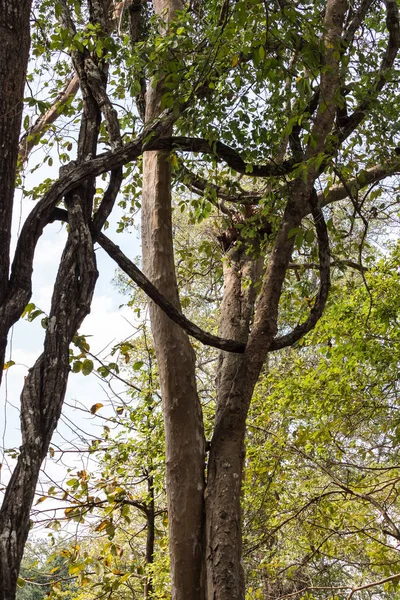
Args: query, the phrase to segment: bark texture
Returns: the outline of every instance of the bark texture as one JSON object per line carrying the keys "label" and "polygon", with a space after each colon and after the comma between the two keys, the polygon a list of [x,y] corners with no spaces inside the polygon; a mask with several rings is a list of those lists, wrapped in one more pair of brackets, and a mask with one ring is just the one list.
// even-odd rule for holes
{"label": "bark texture", "polygon": [[[23,0],[16,2],[9,0],[0,0],[0,102],[0,307],[7,294],[10,260],[10,247],[12,214],[18,150],[18,142],[20,131],[23,106],[23,97],[30,42],[30,30],[29,19],[31,4],[31,0]],[[0,382],[2,377],[2,368],[7,340],[8,329],[5,323],[0,322]]]}
{"label": "bark texture", "polygon": [[76,194],[69,199],[70,232],[56,281],[43,352],[26,378],[21,397],[21,421],[22,443],[17,465],[8,486],[0,512],[0,600],[13,600],[15,597],[18,572],[30,526],[30,512],[42,461],[47,453],[51,438],[59,418],[65,393],[69,369],[69,346],[76,331],[89,311],[97,274],[93,245],[88,225],[84,218],[84,210],[81,199]]}
{"label": "bark texture", "polygon": [[[172,584],[174,600],[198,600],[202,598],[201,586],[202,576],[202,525],[205,445],[201,407],[197,393],[195,375],[195,356],[186,333],[177,325],[157,306],[151,304],[150,311],[151,323],[158,363],[163,402],[166,443],[166,467]],[[145,153],[143,164],[142,232],[144,268],[146,274],[158,289],[174,306],[179,307],[179,302],[174,268],[171,217],[170,172],[168,157],[160,152]]]}
{"label": "bark texture", "polygon": [[[202,414],[196,387],[195,372],[195,356],[187,335],[181,328],[170,320],[161,309],[152,304],[150,308],[151,323],[158,363],[163,402],[166,443],[166,477],[168,504],[172,589],[173,600],[200,600],[203,596],[202,560],[204,471],[205,449]],[[161,152],[145,152],[143,162],[142,237],[144,270],[149,279],[176,308],[180,309],[174,262],[171,208],[171,176],[168,154]],[[149,86],[146,101],[146,122],[159,116],[163,84],[161,80],[156,86]],[[164,18],[167,27],[175,12],[183,7],[181,1],[159,0],[154,2],[155,11]]]}
{"label": "bark texture", "polygon": [[[244,587],[243,573],[241,564],[242,546],[240,501],[244,452],[244,429],[231,426],[228,407],[230,392],[238,384],[237,377],[243,366],[244,356],[221,352],[219,359],[216,384],[217,394],[217,406],[215,431],[211,444],[206,493],[207,585],[208,599],[218,598],[223,588],[226,595],[220,597],[239,597]],[[262,267],[262,259],[255,259],[247,255],[242,247],[241,251],[234,249],[228,255],[224,264],[224,289],[220,320],[220,336],[230,335],[243,343],[247,342],[254,310],[255,294],[255,283],[259,280]]]}

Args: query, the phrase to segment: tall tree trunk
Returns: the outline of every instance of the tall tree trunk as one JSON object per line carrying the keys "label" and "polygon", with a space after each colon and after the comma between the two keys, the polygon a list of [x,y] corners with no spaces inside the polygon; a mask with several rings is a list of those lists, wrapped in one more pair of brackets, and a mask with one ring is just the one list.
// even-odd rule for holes
{"label": "tall tree trunk", "polygon": [[[20,132],[23,106],[23,97],[30,43],[30,29],[29,20],[31,5],[31,0],[21,0],[17,2],[10,0],[0,0],[0,103],[0,307],[7,294],[9,271],[11,230],[13,203],[18,152],[18,144]],[[9,324],[0,319],[0,383],[2,376]]]}
{"label": "tall tree trunk", "polygon": [[[216,383],[217,391],[217,406],[215,430],[211,444],[206,493],[207,585],[208,599],[221,598],[242,598],[244,593],[244,581],[241,563],[242,544],[241,523],[241,476],[244,453],[244,429],[230,426],[228,415],[231,410],[238,416],[238,410],[229,406],[230,391],[238,384],[237,378],[245,359],[244,355],[220,352]],[[252,318],[254,313],[255,293],[255,283],[259,281],[263,259],[254,259],[246,255],[244,247],[240,250],[234,249],[226,258],[224,265],[224,289],[220,320],[219,336],[247,343]],[[224,589],[225,595],[219,596]]]}
{"label": "tall tree trunk", "polygon": [[[300,226],[303,216],[313,202],[314,184],[318,174],[315,169],[310,168],[305,182],[301,180],[292,183],[280,228],[268,264],[244,357],[228,368],[222,367],[219,384],[217,413],[209,460],[206,499],[207,531],[207,568],[208,600],[243,600],[245,595],[241,563],[241,529],[240,492],[244,461],[244,442],[247,416],[253,392],[271,345],[277,332],[279,303],[286,274],[292,253],[294,240],[288,233]],[[340,83],[338,60],[341,34],[347,6],[346,0],[328,0],[324,18],[325,62],[327,66],[321,77],[321,98],[312,132],[316,140],[316,148],[310,144],[307,150],[307,158],[312,157],[323,150],[326,139],[333,126],[337,101],[335,95]],[[236,304],[239,300],[241,291],[238,285],[236,289],[232,288]],[[222,315],[226,322],[229,315]],[[233,360],[228,358],[227,365]]]}
{"label": "tall tree trunk", "polygon": [[[173,600],[200,600],[203,596],[203,509],[205,446],[202,413],[196,386],[195,371],[195,356],[186,333],[169,319],[162,310],[151,303],[150,314],[162,392],[166,446],[166,470],[172,587]],[[172,230],[171,195],[171,178],[169,158],[166,153],[153,151],[144,153],[143,166],[142,233],[144,271],[153,283],[176,307],[180,308],[174,261]],[[163,84],[160,80],[155,87],[149,86],[146,101],[146,122],[159,116]],[[164,17],[167,27],[175,11],[182,8],[180,0],[154,0],[155,12]]]}
{"label": "tall tree trunk", "polygon": [[[95,191],[95,180],[92,176],[80,186],[67,194],[64,200],[68,215],[69,231],[67,242],[61,260],[54,288],[42,355],[38,359],[27,375],[21,395],[21,425],[22,443],[16,467],[9,482],[0,512],[0,600],[15,600],[18,574],[30,525],[30,514],[42,461],[46,455],[62,409],[70,369],[69,360],[69,346],[83,320],[90,311],[91,303],[98,274],[93,244],[92,232],[96,235],[102,224],[91,223],[92,210]],[[95,155],[101,119],[101,112],[88,84],[86,73],[83,68],[80,72],[84,107],[78,143],[78,163]],[[10,307],[5,304],[7,310],[11,313]]]}
{"label": "tall tree trunk", "polygon": [[242,554],[241,513],[241,487],[245,452],[244,445],[247,415],[254,389],[272,341],[277,331],[278,308],[282,287],[293,246],[293,239],[288,237],[288,232],[300,224],[302,216],[300,207],[304,205],[302,194],[298,198],[289,200],[281,228],[269,261],[250,335],[249,331],[254,305],[254,290],[248,287],[248,280],[256,281],[260,266],[250,260],[238,262],[231,261],[231,265],[225,268],[225,285],[221,316],[220,334],[247,341],[247,349],[243,356],[221,353],[217,382],[217,412],[209,459],[206,494],[207,544],[207,580],[208,600],[243,600],[245,596],[244,581],[241,562]]}

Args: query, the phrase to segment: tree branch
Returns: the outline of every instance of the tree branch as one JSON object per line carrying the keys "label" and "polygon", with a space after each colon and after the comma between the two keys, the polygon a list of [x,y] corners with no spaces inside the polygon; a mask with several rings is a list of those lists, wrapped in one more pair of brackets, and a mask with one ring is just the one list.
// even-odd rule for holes
{"label": "tree branch", "polygon": [[350,23],[345,28],[343,36],[343,40],[347,47],[351,46],[353,42],[356,31],[360,28],[369,9],[374,2],[374,0],[362,0],[358,9],[352,16]]}
{"label": "tree branch", "polygon": [[179,167],[180,175],[183,176],[183,182],[186,187],[196,194],[202,196],[206,195],[210,202],[227,215],[232,216],[236,211],[229,208],[224,203],[229,202],[234,204],[249,205],[253,205],[258,203],[262,197],[262,193],[254,193],[243,191],[238,191],[237,193],[231,192],[226,188],[215,184],[205,179],[187,168],[182,161],[179,161]]}
{"label": "tree branch", "polygon": [[62,113],[67,103],[77,92],[79,88],[79,78],[75,73],[67,82],[64,88],[54,103],[44,114],[40,115],[36,121],[21,138],[19,145],[19,156],[22,162],[25,162],[28,158],[30,153],[40,137],[52,123],[54,123]]}
{"label": "tree branch", "polygon": [[353,588],[347,598],[347,600],[351,600],[351,599],[356,592],[360,591],[381,585],[382,585],[388,582],[393,581],[400,578],[400,574],[397,574],[390,576],[381,580],[377,581],[357,587]]}
{"label": "tree branch", "polygon": [[245,348],[245,344],[237,341],[220,338],[202,330],[188,319],[166,299],[137,267],[125,255],[113,242],[101,232],[97,240],[100,245],[127,275],[165,312],[168,317],[180,326],[190,335],[204,344],[223,350],[236,353],[244,353]]}
{"label": "tree branch", "polygon": [[380,164],[366,170],[362,170],[355,178],[349,180],[345,185],[337,185],[330,188],[326,194],[323,191],[318,194],[318,197],[321,207],[323,207],[346,198],[349,196],[349,190],[353,193],[374,183],[377,183],[383,179],[394,175],[400,172],[400,159],[397,157],[391,160],[385,165]]}
{"label": "tree branch", "polygon": [[[335,260],[330,262],[330,268],[337,267],[349,267],[362,272],[368,271],[368,267],[363,266],[356,262],[351,260]],[[294,262],[289,264],[288,268],[292,270],[319,269],[320,265],[316,263],[312,262],[308,263],[298,263]]]}
{"label": "tree branch", "polygon": [[[310,141],[307,148],[306,157],[316,156],[318,153],[327,151],[326,145],[327,137],[331,130],[333,125],[336,112],[337,100],[337,92],[340,87],[340,69],[339,71],[341,37],[343,29],[343,23],[347,8],[347,4],[346,0],[328,0],[326,6],[324,21],[324,28],[325,32],[323,36],[324,48],[324,66],[321,72],[321,78],[318,110],[315,119],[311,132]],[[315,140],[312,145],[311,140]]]}
{"label": "tree branch", "polygon": [[156,141],[156,146],[151,140],[146,146],[145,150],[172,150],[174,149],[189,152],[212,155],[225,162],[226,164],[237,172],[253,177],[260,177],[264,178],[273,177],[278,177],[290,173],[294,164],[294,160],[287,160],[280,164],[271,161],[265,164],[257,165],[245,162],[238,152],[226,144],[218,141],[212,144],[202,138],[190,138],[182,136],[167,138]]}
{"label": "tree branch", "polygon": [[329,238],[328,233],[323,214],[318,202],[318,198],[315,190],[313,190],[310,205],[313,217],[317,235],[319,255],[320,287],[315,303],[310,312],[309,316],[306,321],[294,328],[290,333],[275,339],[271,345],[271,352],[285,347],[290,346],[299,340],[314,327],[322,315],[326,304],[330,287],[330,261]]}

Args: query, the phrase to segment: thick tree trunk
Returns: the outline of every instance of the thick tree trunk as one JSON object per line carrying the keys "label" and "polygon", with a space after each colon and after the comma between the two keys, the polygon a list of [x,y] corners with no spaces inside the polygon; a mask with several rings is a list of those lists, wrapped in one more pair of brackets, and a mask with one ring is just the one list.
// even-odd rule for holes
{"label": "thick tree trunk", "polygon": [[[102,223],[101,218],[98,225],[91,223],[92,208],[95,191],[95,180],[91,176],[80,186],[66,195],[64,201],[68,212],[69,232],[67,241],[61,260],[55,284],[45,338],[43,352],[26,377],[21,396],[21,424],[22,444],[16,467],[9,482],[0,512],[0,600],[15,600],[17,579],[24,548],[30,527],[30,512],[42,462],[45,457],[62,409],[70,369],[69,360],[69,347],[85,316],[89,313],[97,276],[97,272],[92,233],[96,234]],[[84,90],[84,107],[78,144],[78,163],[95,155],[101,118],[98,104],[87,84],[86,72],[81,71],[81,83]],[[9,321],[19,307],[11,296],[4,305]],[[23,291],[30,289],[30,271],[28,271]]]}
{"label": "thick tree trunk", "polygon": [[[17,2],[10,0],[0,0],[0,103],[0,307],[7,294],[9,271],[11,230],[13,203],[19,139],[23,106],[23,97],[30,42],[30,29],[29,20],[31,4],[31,0],[21,0]],[[8,323],[0,322],[0,383],[2,376],[8,329]]]}
{"label": "thick tree trunk", "polygon": [[[157,359],[162,393],[166,444],[166,477],[168,508],[172,588],[173,600],[202,600],[204,591],[203,576],[203,508],[205,445],[201,407],[197,392],[195,374],[195,356],[186,333],[169,319],[162,310],[152,304],[149,309]],[[168,154],[154,151],[144,153],[143,167],[142,234],[144,271],[152,282],[174,306],[179,307],[179,301],[174,262],[172,230],[171,195],[171,174]],[[159,116],[162,91],[162,80],[154,87],[150,86],[147,94],[146,121]],[[175,11],[182,8],[181,1],[154,1],[155,12],[163,16],[167,25],[173,17]]]}
{"label": "thick tree trunk", "polygon": [[270,257],[250,335],[249,330],[254,304],[254,291],[243,286],[243,280],[256,280],[260,267],[252,264],[250,260],[241,264],[231,261],[230,267],[225,267],[225,286],[221,317],[221,335],[237,336],[244,341],[248,340],[246,352],[243,356],[221,353],[217,383],[217,412],[209,459],[206,495],[207,543],[207,580],[208,600],[244,600],[245,593],[241,559],[242,544],[241,523],[241,489],[244,459],[244,444],[247,415],[254,389],[268,352],[269,347],[276,334],[279,301],[287,267],[291,257],[293,242],[288,236],[289,231],[300,224],[302,217],[301,207],[308,192],[304,190],[304,195],[289,201],[278,237]]}
{"label": "thick tree trunk", "polygon": [[[195,357],[186,333],[169,319],[161,309],[152,304],[150,314],[162,392],[166,441],[166,468],[172,584],[174,600],[198,600],[202,597],[200,589],[202,562],[202,526],[205,447],[202,414],[196,387],[195,372]],[[174,269],[171,224],[170,172],[168,157],[160,153],[150,152],[145,155],[143,163],[143,199],[142,226],[144,269],[147,276],[170,301],[179,306]]]}
{"label": "thick tree trunk", "polygon": [[[201,599],[202,541],[205,443],[201,408],[196,388],[195,371],[195,357],[186,333],[168,318],[162,310],[152,304],[150,314],[162,392],[166,443],[166,470],[173,600],[197,600]],[[168,157],[158,152],[145,153],[143,164],[143,179],[142,228],[144,269],[146,274],[156,286],[175,306],[179,306],[174,268],[171,220],[170,174]]]}
{"label": "thick tree trunk", "polygon": [[[222,368],[219,384],[217,413],[209,460],[206,501],[208,567],[207,572],[208,600],[243,600],[245,595],[241,564],[240,493],[244,459],[244,441],[247,415],[254,389],[271,345],[277,332],[279,303],[287,269],[291,258],[294,240],[288,233],[301,224],[302,217],[310,206],[317,172],[311,167],[307,174],[307,181],[293,182],[281,224],[273,250],[270,256],[255,315],[254,321],[244,356],[229,368]],[[307,158],[313,157],[325,147],[326,138],[332,128],[336,111],[336,92],[340,84],[338,61],[341,33],[347,5],[346,0],[328,0],[324,20],[325,31],[324,40],[326,50],[325,61],[328,66],[321,77],[321,99],[313,130],[316,147],[310,145],[307,150]],[[239,287],[233,294],[238,302],[240,291]],[[228,366],[232,359],[226,358]]]}
{"label": "thick tree trunk", "polygon": [[[223,588],[226,594],[220,597],[240,598],[244,597],[244,581],[241,563],[242,544],[241,525],[241,477],[244,452],[244,428],[230,427],[227,415],[230,389],[237,385],[238,374],[243,366],[244,355],[220,352],[216,383],[217,393],[217,406],[215,430],[211,445],[206,494],[207,574],[207,587],[208,599],[219,598]],[[254,259],[246,255],[244,249],[231,251],[224,263],[224,289],[220,320],[219,335],[247,343],[251,321],[254,312],[255,292],[255,283],[259,280],[262,267],[262,259]],[[220,572],[224,573],[221,579]]]}

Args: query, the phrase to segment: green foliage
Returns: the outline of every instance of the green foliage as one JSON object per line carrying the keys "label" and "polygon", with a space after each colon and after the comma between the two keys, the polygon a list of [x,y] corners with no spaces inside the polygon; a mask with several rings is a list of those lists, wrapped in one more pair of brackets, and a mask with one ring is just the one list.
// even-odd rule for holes
{"label": "green foliage", "polygon": [[[55,599],[64,600],[75,600],[78,588],[74,577],[70,577],[71,573],[65,560],[65,550],[63,555],[55,551],[54,545],[52,546],[45,540],[33,540],[27,544],[18,582],[17,595],[17,600],[42,600],[50,595]],[[64,544],[60,539],[59,543]]]}
{"label": "green foliage", "polygon": [[[306,587],[347,586],[347,590],[337,592],[337,598],[347,598],[350,588],[396,574],[398,567],[398,531],[396,527],[398,510],[398,394],[400,343],[398,323],[400,309],[399,246],[366,275],[368,289],[359,277],[348,277],[337,283],[326,314],[316,329],[298,348],[283,352],[271,360],[268,371],[260,382],[252,409],[247,441],[248,446],[245,491],[246,572],[249,583],[255,590],[269,590],[284,595]],[[397,598],[397,582],[392,582],[390,587],[378,589],[382,598]],[[326,590],[313,591],[313,598],[326,598]]]}

